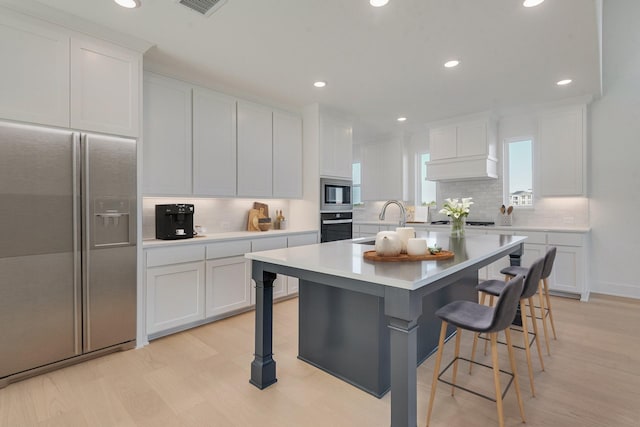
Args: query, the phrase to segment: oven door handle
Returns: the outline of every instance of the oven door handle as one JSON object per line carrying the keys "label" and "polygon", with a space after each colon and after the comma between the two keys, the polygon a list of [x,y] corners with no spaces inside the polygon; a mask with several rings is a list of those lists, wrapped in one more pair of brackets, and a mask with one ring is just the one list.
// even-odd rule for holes
{"label": "oven door handle", "polygon": [[323,225],[334,224],[344,224],[351,223],[354,221],[351,219],[343,219],[341,220],[323,220],[322,223]]}

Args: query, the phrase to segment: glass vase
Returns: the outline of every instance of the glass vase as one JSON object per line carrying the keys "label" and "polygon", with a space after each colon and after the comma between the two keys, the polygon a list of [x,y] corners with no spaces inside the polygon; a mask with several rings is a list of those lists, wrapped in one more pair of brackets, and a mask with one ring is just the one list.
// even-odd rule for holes
{"label": "glass vase", "polygon": [[460,238],[464,237],[465,233],[465,224],[464,217],[454,218],[456,217],[451,217],[451,229],[450,236],[454,238]]}

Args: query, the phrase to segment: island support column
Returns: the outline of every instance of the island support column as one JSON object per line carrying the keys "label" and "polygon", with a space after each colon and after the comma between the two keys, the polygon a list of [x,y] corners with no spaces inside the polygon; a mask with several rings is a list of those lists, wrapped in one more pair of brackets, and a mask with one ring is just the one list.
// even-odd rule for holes
{"label": "island support column", "polygon": [[250,383],[262,390],[277,381],[276,374],[276,364],[272,357],[273,309],[273,283],[277,275],[274,273],[263,271],[263,263],[253,260],[252,277],[256,283],[255,329],[255,345],[254,360],[251,364],[251,374]]}
{"label": "island support column", "polygon": [[418,319],[422,312],[422,298],[408,290],[385,287],[385,314],[388,318],[390,334],[391,390],[391,427],[417,427],[417,339]]}

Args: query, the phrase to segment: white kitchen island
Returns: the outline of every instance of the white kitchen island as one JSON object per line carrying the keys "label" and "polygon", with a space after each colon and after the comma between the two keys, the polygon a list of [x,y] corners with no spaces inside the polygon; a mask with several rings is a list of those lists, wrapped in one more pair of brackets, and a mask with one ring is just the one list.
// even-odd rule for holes
{"label": "white kitchen island", "polygon": [[448,233],[423,232],[417,235],[429,239],[429,246],[437,245],[456,253],[454,258],[442,261],[396,262],[376,262],[364,260],[363,253],[374,248],[361,242],[367,239],[332,242],[291,248],[249,253],[245,256],[253,261],[252,276],[257,285],[256,294],[255,356],[251,366],[251,383],[262,389],[276,382],[276,364],[272,357],[273,295],[273,282],[278,273],[299,278],[303,281],[323,286],[351,291],[380,298],[389,332],[391,411],[391,427],[413,427],[417,425],[416,377],[418,333],[419,318],[423,315],[423,301],[427,301],[431,295],[444,288],[462,283],[472,289],[477,282],[479,269],[505,256],[511,256],[511,264],[518,265],[526,237],[507,235],[475,235],[460,239],[450,239]]}

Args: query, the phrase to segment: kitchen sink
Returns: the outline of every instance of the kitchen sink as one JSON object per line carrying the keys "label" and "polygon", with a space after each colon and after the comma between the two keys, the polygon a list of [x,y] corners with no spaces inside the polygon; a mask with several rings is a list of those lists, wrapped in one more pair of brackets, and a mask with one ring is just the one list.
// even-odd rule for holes
{"label": "kitchen sink", "polygon": [[357,241],[353,241],[353,243],[365,245],[375,245],[375,239],[373,240],[369,240]]}

